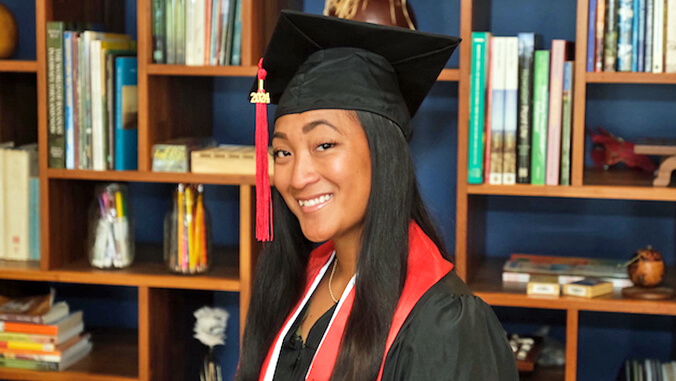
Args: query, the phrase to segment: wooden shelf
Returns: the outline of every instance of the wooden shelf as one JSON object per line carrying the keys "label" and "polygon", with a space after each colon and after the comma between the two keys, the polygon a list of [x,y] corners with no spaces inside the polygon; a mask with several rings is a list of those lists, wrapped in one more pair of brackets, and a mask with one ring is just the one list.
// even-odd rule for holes
{"label": "wooden shelf", "polygon": [[652,186],[652,175],[634,170],[610,171],[602,171],[586,170],[584,177],[585,184],[581,186],[546,186],[525,184],[505,185],[467,185],[467,193],[473,195],[494,195],[517,196],[573,198],[608,199],[633,200],[664,201],[676,201],[676,188],[671,187],[663,188]]}
{"label": "wooden shelf", "polygon": [[[511,283],[503,284],[501,280],[502,268],[506,258],[485,258],[481,264],[477,272],[471,279],[469,284],[474,294],[489,304],[497,306],[567,310],[573,310],[663,315],[676,315],[676,299],[665,301],[642,301],[623,298],[621,294],[621,289],[616,288],[614,294],[590,299],[561,296],[562,297],[538,297],[526,295],[526,283]],[[664,281],[668,285],[676,284],[673,277],[669,277]],[[667,274],[673,274],[676,269],[668,269]]]}
{"label": "wooden shelf", "polygon": [[676,73],[650,73],[628,72],[587,72],[585,74],[587,83],[625,84],[676,84]]}
{"label": "wooden shelf", "polygon": [[70,381],[74,380],[101,381],[127,381],[138,380],[138,336],[135,331],[105,330],[107,331],[94,330],[92,333],[93,351],[83,359],[62,372],[44,372],[10,368],[0,368],[0,379],[7,380],[50,381]]}
{"label": "wooden shelf", "polygon": [[235,77],[252,77],[256,76],[257,70],[257,66],[193,66],[179,65],[157,64],[149,64],[147,67],[147,73],[150,75],[165,76],[212,76]]}
{"label": "wooden shelf", "polygon": [[219,174],[174,173],[166,172],[115,171],[68,170],[62,169],[47,169],[47,178],[52,179],[87,180],[96,181],[148,182],[161,183],[193,183],[227,185],[255,185],[255,176]]}
{"label": "wooden shelf", "polygon": [[0,72],[15,72],[36,73],[38,68],[37,61],[19,60],[0,60]]}
{"label": "wooden shelf", "polygon": [[460,72],[459,69],[443,69],[439,76],[437,80],[440,81],[455,81],[455,82],[459,81],[460,76]]}

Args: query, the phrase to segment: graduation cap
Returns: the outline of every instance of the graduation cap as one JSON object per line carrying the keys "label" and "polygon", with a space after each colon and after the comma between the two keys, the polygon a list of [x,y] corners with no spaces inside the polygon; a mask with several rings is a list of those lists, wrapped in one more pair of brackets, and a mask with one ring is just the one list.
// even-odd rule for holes
{"label": "graduation cap", "polygon": [[267,166],[267,123],[264,119],[265,103],[277,104],[275,119],[283,115],[321,109],[339,109],[371,112],[389,119],[397,125],[408,140],[411,134],[409,120],[417,110],[460,41],[459,38],[415,31],[398,27],[387,26],[285,10],[281,13],[265,54],[259,63],[258,81],[252,88],[252,102],[257,103],[257,125],[256,129],[257,163],[257,239],[266,241],[271,238],[269,225],[271,209]]}

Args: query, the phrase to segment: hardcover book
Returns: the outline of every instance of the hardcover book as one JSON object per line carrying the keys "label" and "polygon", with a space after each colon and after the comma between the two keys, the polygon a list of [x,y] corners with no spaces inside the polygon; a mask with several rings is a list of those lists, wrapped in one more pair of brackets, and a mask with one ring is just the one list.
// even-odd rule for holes
{"label": "hardcover book", "polygon": [[574,296],[588,298],[593,298],[599,296],[608,294],[613,292],[613,283],[593,278],[587,278],[582,280],[566,284],[563,285],[563,294],[569,296]]}
{"label": "hardcover book", "polygon": [[483,181],[483,163],[485,120],[485,109],[486,81],[488,73],[488,61],[490,32],[474,32],[472,35],[472,52],[470,82],[470,100],[468,150],[468,184],[481,184]]}
{"label": "hardcover book", "polygon": [[533,105],[533,117],[531,167],[531,184],[538,185],[544,185],[545,181],[547,146],[547,128],[549,97],[549,67],[550,55],[549,51],[543,50],[537,50],[535,53],[534,74]]}

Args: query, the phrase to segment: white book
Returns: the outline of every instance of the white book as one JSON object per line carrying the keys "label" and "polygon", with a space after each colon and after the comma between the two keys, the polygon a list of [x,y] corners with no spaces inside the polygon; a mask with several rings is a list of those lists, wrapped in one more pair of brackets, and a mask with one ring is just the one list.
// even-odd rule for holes
{"label": "white book", "polygon": [[518,84],[519,68],[518,45],[518,37],[506,37],[505,40],[505,90],[504,113],[503,158],[502,184],[507,185],[512,185],[516,183],[517,136],[518,114]]}
{"label": "white book", "polygon": [[206,0],[187,0],[186,5],[186,65],[199,66],[204,65],[205,56],[206,20]]}
{"label": "white book", "polygon": [[4,212],[5,238],[4,243],[6,259],[12,260],[25,261],[30,259],[29,234],[29,178],[37,175],[38,167],[37,144],[33,144],[14,149],[5,150],[4,170],[5,174],[4,185]]}
{"label": "white book", "polygon": [[506,80],[505,69],[506,37],[491,37],[490,47],[491,51],[490,77],[491,88],[487,90],[492,92],[491,110],[486,111],[491,113],[490,130],[490,142],[485,143],[490,145],[489,180],[489,184],[494,185],[502,184],[503,141],[504,135],[504,115],[505,93]]}
{"label": "white book", "polygon": [[664,58],[664,47],[665,11],[665,0],[655,0],[654,3],[653,36],[653,56],[652,60],[653,66],[652,73],[662,73],[664,70],[663,66]]}
{"label": "white book", "polygon": [[665,72],[672,73],[676,72],[676,0],[668,0],[666,23],[666,36],[665,67],[664,66]]}

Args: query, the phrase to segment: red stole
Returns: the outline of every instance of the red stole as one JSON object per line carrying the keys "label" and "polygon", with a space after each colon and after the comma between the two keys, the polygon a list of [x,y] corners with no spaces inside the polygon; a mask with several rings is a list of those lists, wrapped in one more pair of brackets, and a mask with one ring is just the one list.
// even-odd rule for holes
{"label": "red stole", "polygon": [[[432,241],[427,237],[417,224],[411,223],[409,227],[409,255],[406,281],[392,321],[391,327],[387,339],[384,354],[377,381],[381,380],[383,372],[383,367],[388,352],[404,322],[420,297],[452,269],[453,265],[442,257],[439,251]],[[347,320],[354,300],[354,287],[344,295],[333,316],[332,321],[316,353],[305,380],[314,381],[328,381],[334,367]],[[307,274],[307,285],[304,295],[286,319],[283,327],[287,327],[295,316],[304,306],[303,302],[308,300],[316,285],[325,271],[334,249],[332,243],[328,242],[313,251],[310,255]],[[286,332],[283,328],[277,335],[268,353],[261,369],[259,381],[263,381],[272,379],[278,358],[279,352],[278,348]]]}

